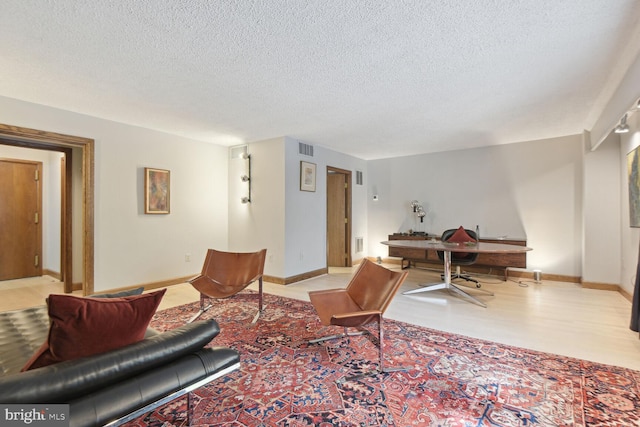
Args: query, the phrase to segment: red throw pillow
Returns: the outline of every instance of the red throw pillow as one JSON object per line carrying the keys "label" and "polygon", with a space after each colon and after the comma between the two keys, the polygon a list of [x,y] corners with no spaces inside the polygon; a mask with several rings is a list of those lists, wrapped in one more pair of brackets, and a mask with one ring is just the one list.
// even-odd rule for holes
{"label": "red throw pillow", "polygon": [[101,353],[122,347],[142,340],[150,322],[166,290],[165,289],[151,293],[128,297],[105,299],[85,298],[68,295],[50,295],[48,299],[48,310],[51,324],[47,340],[21,370],[24,371],[64,361]]}
{"label": "red throw pillow", "polygon": [[[476,240],[469,235],[466,231],[463,226],[460,226],[445,242],[458,243],[476,242]],[[464,258],[470,254],[466,252],[452,252],[452,258]]]}

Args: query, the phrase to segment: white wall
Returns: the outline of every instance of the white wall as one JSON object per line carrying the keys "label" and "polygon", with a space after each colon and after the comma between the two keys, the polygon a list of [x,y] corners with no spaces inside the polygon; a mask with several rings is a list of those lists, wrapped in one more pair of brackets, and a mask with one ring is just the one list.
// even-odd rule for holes
{"label": "white wall", "polygon": [[61,162],[62,153],[4,145],[0,145],[0,158],[18,159],[42,162],[42,209],[41,213],[42,223],[42,268],[48,270],[61,274],[60,248],[61,240],[60,232],[61,228]]}
{"label": "white wall", "polygon": [[[326,243],[326,172],[328,166],[352,171],[354,175],[356,170],[365,171],[366,161],[315,146],[313,158],[299,154],[299,141],[286,136],[248,144],[247,149],[252,161],[252,203],[243,205],[240,200],[246,193],[246,186],[239,178],[245,173],[246,165],[244,161],[231,159],[229,169],[229,249],[236,251],[251,251],[267,247],[267,259],[264,274],[284,279],[325,268],[327,264]],[[352,237],[366,237],[367,224],[366,201],[366,185],[352,187]],[[302,160],[316,164],[316,192],[300,191],[300,164]],[[352,258],[356,260],[367,255],[363,253],[355,253],[355,245],[352,241]]]}
{"label": "white wall", "polygon": [[[366,161],[318,146],[314,146],[314,157],[299,154],[299,141],[287,137],[285,146],[286,160],[286,178],[285,182],[286,194],[285,224],[286,230],[285,246],[286,258],[285,275],[289,277],[327,267],[327,253],[326,238],[327,234],[326,205],[326,184],[327,166],[352,171],[352,177],[355,181],[355,171],[360,170],[364,172],[366,168]],[[356,254],[353,239],[357,237],[364,237],[367,225],[366,186],[352,185],[352,259],[356,260],[363,257],[363,254]],[[300,190],[300,161],[316,163],[316,192],[309,192]]]}
{"label": "white wall", "polygon": [[[227,149],[220,146],[74,113],[6,98],[0,96],[0,115],[6,124],[92,138],[95,143],[95,290],[99,291],[191,275],[200,271],[207,248],[227,244],[228,201],[227,180]],[[143,208],[143,167],[168,168],[171,172],[171,215],[145,215]],[[187,253],[191,254],[191,262],[184,261]]]}
{"label": "white wall", "polygon": [[640,145],[640,112],[629,116],[628,123],[631,130],[629,133],[620,135],[620,147],[619,156],[621,189],[621,228],[620,232],[621,238],[621,252],[622,252],[620,269],[621,280],[620,284],[623,289],[630,294],[633,294],[636,275],[636,270],[638,262],[638,254],[640,238],[640,228],[630,228],[627,159],[627,154]]}
{"label": "white wall", "polygon": [[[291,138],[286,138],[285,145],[285,191],[286,195],[285,208],[285,276],[289,277],[327,267],[326,240],[326,164],[320,151],[319,147],[314,147],[314,157],[299,155],[298,141]],[[300,191],[300,160],[316,164],[316,192]]]}
{"label": "white wall", "polygon": [[582,263],[582,278],[584,282],[615,284],[621,284],[621,190],[622,186],[620,172],[620,141],[616,134],[612,133],[595,151],[591,151],[587,140],[585,141],[584,178],[584,243]]}
{"label": "white wall", "polygon": [[61,271],[61,217],[62,206],[61,202],[62,164],[63,153],[48,151],[48,163],[52,166],[43,172],[44,178],[47,182],[45,185],[47,192],[42,197],[46,199],[43,203],[43,242],[45,258],[43,261],[43,268],[60,273]]}
{"label": "white wall", "polygon": [[240,252],[251,252],[266,248],[267,256],[264,274],[275,277],[285,277],[285,217],[284,213],[285,197],[284,137],[252,143],[247,145],[247,151],[251,156],[252,180],[252,202],[248,204],[241,204],[241,198],[247,195],[247,184],[242,182],[240,177],[247,173],[247,160],[237,159],[229,159],[229,201],[228,205],[229,213],[228,227],[229,231],[229,250]]}
{"label": "white wall", "polygon": [[[369,200],[369,256],[387,256],[388,248],[378,243],[394,232],[406,232],[411,229],[440,235],[444,230],[462,225],[472,228],[479,224],[481,236],[490,237],[525,238],[532,251],[527,254],[527,268],[560,275],[581,276],[582,221],[582,148],[581,135],[474,149],[370,161],[368,165],[370,195],[377,194],[379,201]],[[409,206],[409,201],[417,199],[428,212],[424,223],[420,224]]]}
{"label": "white wall", "polygon": [[[631,132],[620,135],[619,160],[617,168],[611,168],[613,174],[616,170],[619,178],[620,186],[618,190],[620,197],[619,208],[612,205],[612,209],[618,211],[620,216],[620,228],[618,232],[618,239],[612,239],[611,245],[606,245],[600,252],[612,250],[616,254],[618,249],[610,249],[617,243],[619,244],[620,262],[614,264],[619,268],[620,287],[630,294],[633,294],[638,258],[638,247],[640,239],[640,230],[629,226],[629,212],[627,162],[626,157],[628,152],[640,145],[640,112],[637,111],[629,115],[627,122],[631,128]],[[601,149],[600,145],[606,144],[612,131],[624,114],[637,104],[640,93],[640,54],[632,60],[629,68],[603,110],[590,130],[592,147],[596,148],[596,153]]]}

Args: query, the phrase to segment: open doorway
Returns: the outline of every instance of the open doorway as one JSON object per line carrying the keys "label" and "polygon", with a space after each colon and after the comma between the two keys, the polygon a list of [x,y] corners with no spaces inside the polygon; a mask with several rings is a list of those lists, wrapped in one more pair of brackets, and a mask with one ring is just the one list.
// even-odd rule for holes
{"label": "open doorway", "polygon": [[327,267],[352,267],[351,249],[351,171],[328,166],[327,169]]}
{"label": "open doorway", "polygon": [[94,196],[93,192],[94,172],[94,141],[91,139],[26,128],[0,124],[0,144],[37,149],[64,152],[65,156],[63,179],[66,195],[63,199],[63,220],[61,240],[61,274],[64,280],[64,291],[69,293],[74,290],[73,277],[73,249],[71,236],[73,207],[71,201],[71,186],[73,181],[72,152],[77,151],[81,160],[82,170],[81,184],[82,188],[82,204],[75,209],[81,210],[82,232],[82,281],[81,285],[84,295],[92,294],[94,289]]}

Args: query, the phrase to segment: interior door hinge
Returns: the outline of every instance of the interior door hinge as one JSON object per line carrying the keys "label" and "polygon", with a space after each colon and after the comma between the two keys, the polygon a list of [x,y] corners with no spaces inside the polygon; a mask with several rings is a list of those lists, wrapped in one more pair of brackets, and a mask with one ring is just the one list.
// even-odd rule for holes
{"label": "interior door hinge", "polygon": [[345,224],[349,223],[348,222],[348,218],[345,218],[344,221]]}
{"label": "interior door hinge", "polygon": [[36,169],[35,172],[35,177],[34,175],[35,181],[39,181],[39,170]]}
{"label": "interior door hinge", "polygon": [[39,265],[39,255],[36,254],[35,256],[34,265],[36,267],[40,266]]}
{"label": "interior door hinge", "polygon": [[37,212],[36,211],[34,219],[36,225],[37,224],[39,223],[39,213]]}
{"label": "interior door hinge", "polygon": [[346,181],[344,184],[344,188],[347,189],[348,189],[348,184]]}

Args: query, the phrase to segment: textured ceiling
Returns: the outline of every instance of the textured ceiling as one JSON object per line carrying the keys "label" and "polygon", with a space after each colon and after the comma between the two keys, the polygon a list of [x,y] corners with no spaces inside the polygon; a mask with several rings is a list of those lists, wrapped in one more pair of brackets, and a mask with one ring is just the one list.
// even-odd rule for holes
{"label": "textured ceiling", "polygon": [[296,139],[366,159],[390,157],[524,141],[581,133],[584,128],[589,130],[640,47],[639,0],[453,0],[426,1],[370,0],[313,1],[289,0],[144,0],[89,2],[85,0],[2,0],[0,7],[0,95],[224,145],[233,145],[287,135]]}

